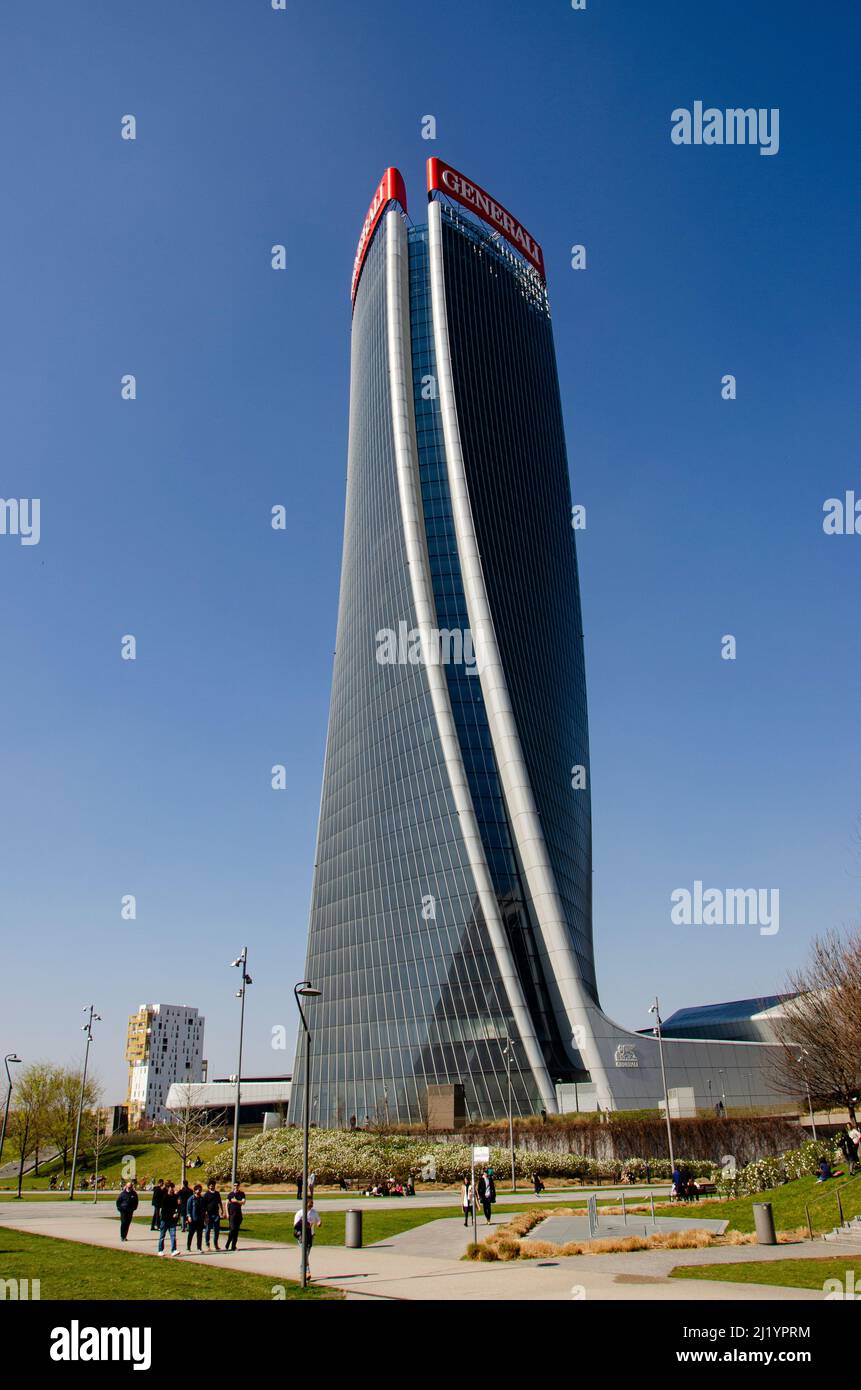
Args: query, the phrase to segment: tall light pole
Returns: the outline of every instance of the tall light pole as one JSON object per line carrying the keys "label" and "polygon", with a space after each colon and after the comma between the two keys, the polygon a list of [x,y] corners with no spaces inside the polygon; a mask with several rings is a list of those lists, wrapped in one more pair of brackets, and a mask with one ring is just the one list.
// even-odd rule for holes
{"label": "tall light pole", "polygon": [[294,993],[305,1037],[305,1080],[303,1114],[303,1169],[302,1194],[301,1259],[301,1284],[303,1288],[307,1287],[308,1250],[307,1235],[309,1153],[310,1090],[311,1035],[299,997],[319,997],[322,991],[312,986],[310,981],[305,980],[294,986]]}
{"label": "tall light pole", "polygon": [[14,1054],[7,1054],[4,1060],[7,1077],[7,1090],[2,1128],[2,1132],[0,1132],[0,1166],[2,1166],[2,1154],[5,1141],[12,1089],[12,1081],[9,1069],[9,1063],[21,1063],[21,1058]]}
{"label": "tall light pole", "polygon": [[237,1181],[239,1128],[242,1058],[244,1023],[244,1015],[246,988],[253,982],[247,970],[248,947],[244,946],[241,954],[232,962],[233,966],[241,969],[241,986],[235,995],[241,999],[239,1041],[234,1116],[231,1185],[235,1188]]}
{"label": "tall light pole", "polygon": [[671,1174],[675,1167],[668,1094],[663,1049],[663,1042],[658,997],[648,1011],[655,1015],[656,1023],[655,1032],[658,1040],[661,1072],[664,1097],[666,1123]]}
{"label": "tall light pole", "polygon": [[81,1027],[86,1034],[86,1043],[79,1098],[69,1191],[69,1201],[74,1200],[74,1192],[78,1153],[87,1071],[89,1050],[92,1039],[92,1026],[94,1021],[101,1021],[101,1017],[95,1011],[95,1006],[91,1004],[84,1007],[84,1012],[88,1012],[88,1022]]}
{"label": "tall light pole", "polygon": [[817,1135],[811,1093],[806,1069],[803,1058],[809,1055],[808,1050],[802,1047],[798,1061],[804,1078],[807,1096],[812,1129],[812,1137],[815,1142]]}
{"label": "tall light pole", "polygon": [[513,1105],[511,1067],[512,1059],[512,1042],[510,1036],[506,1035],[503,1054],[506,1060],[507,1080],[507,1095],[509,1130],[509,1140],[511,1171],[512,1192],[516,1192],[515,1154],[513,1128]]}

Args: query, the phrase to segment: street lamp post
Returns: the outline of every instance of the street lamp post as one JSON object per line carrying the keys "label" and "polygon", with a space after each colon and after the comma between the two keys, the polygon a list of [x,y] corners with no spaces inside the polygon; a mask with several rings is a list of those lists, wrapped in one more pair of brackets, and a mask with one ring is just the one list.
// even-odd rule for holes
{"label": "street lamp post", "polygon": [[0,1166],[2,1166],[2,1156],[6,1134],[12,1089],[12,1081],[9,1069],[9,1063],[21,1063],[21,1058],[14,1054],[7,1054],[4,1060],[7,1077],[7,1089],[2,1129],[0,1133]]}
{"label": "street lamp post", "polygon": [[816,1142],[817,1134],[811,1092],[806,1067],[803,1060],[804,1057],[809,1055],[807,1049],[802,1048],[798,1061],[804,1078],[812,1130],[812,1138]]}
{"label": "street lamp post", "polygon": [[241,986],[235,997],[240,997],[240,1024],[234,1117],[231,1184],[234,1189],[237,1181],[239,1128],[242,1059],[244,1024],[244,1015],[246,987],[253,982],[247,970],[248,947],[244,946],[241,954],[232,962],[233,966],[241,969]]}
{"label": "street lamp post", "polygon": [[86,1034],[85,1056],[83,1065],[75,1134],[69,1192],[69,1201],[74,1200],[75,1180],[86,1080],[89,1050],[92,1039],[92,1026],[94,1021],[101,1021],[101,1017],[95,1011],[95,1006],[91,1004],[84,1007],[84,1012],[88,1012],[88,1022],[81,1027]]}
{"label": "street lamp post", "polygon": [[649,1012],[655,1014],[656,1024],[655,1032],[658,1040],[662,1082],[664,1097],[666,1123],[671,1174],[675,1167],[668,1094],[663,1049],[663,1042],[658,998],[656,996],[654,1004],[650,1007]]}
{"label": "street lamp post", "polygon": [[294,986],[294,993],[305,1037],[305,1078],[303,1116],[303,1168],[302,1191],[301,1256],[301,1287],[307,1287],[308,1251],[308,1231],[307,1224],[308,1202],[309,1153],[311,1035],[299,997],[319,997],[322,991],[312,986],[310,981],[305,980]]}
{"label": "street lamp post", "polygon": [[513,1126],[513,1104],[511,1071],[512,1055],[512,1042],[510,1036],[506,1035],[503,1053],[506,1059],[507,1081],[507,1094],[509,1129],[509,1140],[511,1171],[512,1192],[516,1192],[516,1181],[515,1158]]}

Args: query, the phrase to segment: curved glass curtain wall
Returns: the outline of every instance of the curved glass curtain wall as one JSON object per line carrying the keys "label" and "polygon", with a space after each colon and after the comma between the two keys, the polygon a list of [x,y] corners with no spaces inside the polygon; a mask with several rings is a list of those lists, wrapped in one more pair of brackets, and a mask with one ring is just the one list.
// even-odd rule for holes
{"label": "curved glass curtain wall", "polygon": [[[445,666],[450,698],[475,813],[500,910],[537,1035],[552,1076],[566,1076],[571,1067],[556,1028],[511,835],[479,679],[461,662]],[[439,398],[432,387],[436,378],[428,263],[427,228],[421,227],[409,230],[412,345],[415,413],[427,544],[439,628],[463,633],[469,626],[450,500]]]}
{"label": "curved glass curtain wall", "polygon": [[[444,203],[442,223],[446,294],[455,393],[469,493],[490,606],[514,714],[552,866],[585,986],[597,1003],[592,937],[590,771],[582,617],[574,535],[571,526],[571,495],[551,323],[545,295],[490,235]],[[586,787],[576,791],[572,785],[572,770],[579,765],[586,770]]]}
{"label": "curved glass curtain wall", "polygon": [[[428,1083],[463,1082],[471,1117],[504,1116],[508,1102],[502,1038],[517,1035],[490,945],[450,789],[423,666],[378,663],[378,632],[416,626],[403,540],[393,445],[387,359],[385,217],[367,254],[353,317],[348,482],[337,639],[310,921],[307,976],[324,994],[305,1003],[313,1034],[309,1116],[320,1127],[422,1119]],[[516,1110],[527,1113],[539,1107],[532,1074],[517,1067],[513,1076]],[[305,1086],[301,1036],[290,1107],[294,1123],[302,1120]]]}

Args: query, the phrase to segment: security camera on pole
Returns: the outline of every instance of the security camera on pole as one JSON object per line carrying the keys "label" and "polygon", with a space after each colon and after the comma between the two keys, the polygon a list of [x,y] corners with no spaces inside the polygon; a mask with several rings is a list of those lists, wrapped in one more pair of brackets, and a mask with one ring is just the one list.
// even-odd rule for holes
{"label": "security camera on pole", "polygon": [[239,1049],[236,1079],[231,1180],[232,1188],[236,1188],[237,1180],[241,1079],[245,1000],[246,987],[252,983],[252,978],[247,972],[248,947],[244,946],[241,955],[232,962],[233,967],[241,968],[241,986],[235,995],[241,999],[240,1014]]}
{"label": "security camera on pole", "polygon": [[12,1089],[12,1081],[9,1066],[10,1063],[21,1063],[21,1058],[14,1054],[7,1054],[4,1060],[7,1077],[7,1090],[2,1128],[2,1132],[0,1132],[0,1164],[2,1164],[2,1156],[5,1140]]}
{"label": "security camera on pole", "polygon": [[655,1015],[656,1023],[655,1032],[658,1041],[666,1123],[671,1174],[675,1167],[669,1103],[664,1060],[662,1031],[658,997],[648,1011]]}
{"label": "security camera on pole", "polygon": [[305,980],[294,986],[294,993],[305,1037],[305,1056],[303,1126],[302,1220],[301,1227],[301,1284],[303,1288],[307,1287],[308,1277],[308,1224],[309,1136],[310,1113],[311,1057],[311,1035],[299,997],[310,998],[319,997],[322,991],[312,985],[310,981]]}
{"label": "security camera on pole", "polygon": [[101,1021],[101,1017],[95,1011],[94,1005],[92,1004],[83,1008],[89,1015],[87,1023],[81,1027],[86,1034],[86,1043],[79,1098],[69,1191],[69,1201],[74,1200],[74,1191],[83,1107],[85,1091],[89,1050],[92,1039],[92,1026],[94,1021]]}

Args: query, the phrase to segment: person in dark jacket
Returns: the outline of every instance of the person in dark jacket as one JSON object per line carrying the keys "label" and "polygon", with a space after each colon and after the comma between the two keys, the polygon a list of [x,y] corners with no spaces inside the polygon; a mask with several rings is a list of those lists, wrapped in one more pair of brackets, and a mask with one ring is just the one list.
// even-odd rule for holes
{"label": "person in dark jacket", "polygon": [[160,1216],[158,1250],[158,1254],[162,1256],[167,1253],[164,1248],[166,1234],[170,1235],[171,1257],[178,1254],[176,1237],[179,1214],[179,1200],[173,1181],[168,1181],[164,1190],[160,1207]]}
{"label": "person in dark jacket", "polygon": [[151,1230],[158,1230],[160,1223],[160,1209],[164,1191],[165,1184],[163,1179],[158,1179],[153,1188],[152,1195],[152,1211]]}
{"label": "person in dark jacket", "polygon": [[184,1178],[180,1187],[177,1192],[179,1204],[179,1211],[181,1222],[181,1229],[184,1233],[187,1229],[187,1207],[191,1194],[192,1190],[186,1178]]}
{"label": "person in dark jacket", "polygon": [[225,1250],[236,1250],[239,1228],[243,1219],[243,1210],[246,1200],[246,1196],[237,1178],[236,1183],[227,1198],[228,1234]]}
{"label": "person in dark jacket", "polygon": [[478,1194],[484,1213],[487,1224],[491,1224],[492,1203],[497,1199],[492,1169],[486,1169],[480,1176],[478,1184]]}
{"label": "person in dark jacket", "polygon": [[202,1237],[204,1228],[205,1216],[203,1197],[203,1190],[201,1184],[196,1184],[190,1194],[187,1205],[187,1250],[191,1252],[193,1239],[196,1235],[198,1252],[202,1249]]}
{"label": "person in dark jacket", "polygon": [[207,1249],[211,1248],[211,1239],[217,1252],[220,1248],[219,1241],[221,1222],[224,1216],[224,1208],[220,1192],[218,1191],[215,1179],[211,1179],[207,1185],[207,1189],[203,1195],[203,1199],[205,1214],[205,1236]]}
{"label": "person in dark jacket", "polygon": [[120,1192],[116,1200],[116,1206],[120,1214],[120,1238],[124,1243],[127,1239],[128,1233],[135,1211],[139,1204],[139,1198],[132,1180],[129,1180]]}

